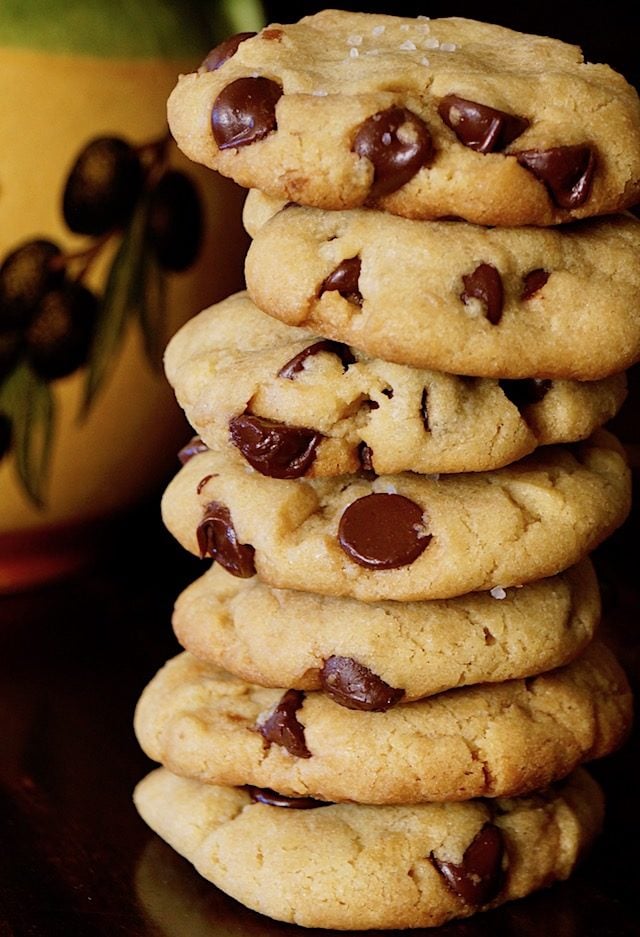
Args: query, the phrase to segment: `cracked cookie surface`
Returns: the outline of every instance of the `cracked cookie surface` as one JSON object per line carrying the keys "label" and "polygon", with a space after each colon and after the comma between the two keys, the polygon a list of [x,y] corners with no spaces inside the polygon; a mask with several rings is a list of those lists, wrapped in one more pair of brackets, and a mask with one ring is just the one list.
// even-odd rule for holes
{"label": "cracked cookie surface", "polygon": [[342,804],[300,811],[254,802],[246,790],[206,784],[175,776],[162,767],[147,775],[136,787],[133,800],[145,823],[197,868],[202,876],[249,907],[273,918],[309,927],[347,929],[431,927],[525,895],[568,876],[600,831],[603,818],[603,796],[600,788],[584,769],[579,769],[565,781],[531,797],[409,806],[369,806]]}
{"label": "cracked cookie surface", "polygon": [[389,599],[406,601],[452,597],[474,591],[518,585],[560,572],[586,556],[625,520],[630,507],[630,473],[622,447],[611,434],[599,429],[586,443],[545,448],[512,465],[492,472],[434,477],[407,473],[370,479],[355,476],[288,480],[268,478],[248,467],[231,466],[224,455],[209,450],[190,457],[166,488],[161,505],[164,524],[187,551],[213,559],[235,574],[247,578],[254,574],[273,586],[374,601]]}
{"label": "cracked cookie surface", "polygon": [[250,462],[261,473],[277,477],[326,476],[354,473],[364,466],[380,475],[405,471],[428,473],[490,470],[520,459],[538,446],[583,439],[616,414],[627,392],[624,373],[596,382],[526,380],[518,382],[460,378],[449,374],[403,366],[368,357],[354,348],[322,340],[317,334],[284,324],[260,311],[244,292],[233,295],[192,318],[171,338],[165,354],[165,371],[188,420],[209,448],[226,453],[230,460]]}
{"label": "cracked cookie surface", "polygon": [[197,72],[180,77],[168,103],[169,125],[176,141],[187,156],[233,178],[239,184],[283,199],[332,210],[366,205],[409,217],[431,218],[455,216],[486,225],[549,225],[575,218],[614,212],[636,203],[640,189],[640,103],[632,85],[606,65],[584,63],[579,48],[555,39],[523,34],[502,27],[455,17],[430,20],[327,10],[293,24],[274,24],[208,58]]}
{"label": "cracked cookie surface", "polygon": [[624,371],[640,357],[640,318],[636,299],[640,282],[640,221],[629,214],[553,229],[521,228],[484,228],[452,221],[426,223],[364,210],[329,212],[291,206],[273,216],[257,231],[246,257],[246,284],[253,301],[264,311],[292,326],[303,327],[386,360],[453,373],[499,378],[554,378],[593,380]]}
{"label": "cracked cookie surface", "polygon": [[323,693],[264,688],[242,681],[183,652],[166,664],[144,689],[136,708],[135,732],[146,755],[178,774],[212,783],[237,785],[252,784],[294,796],[310,796],[324,800],[388,804],[462,800],[480,796],[510,796],[532,791],[564,777],[578,765],[614,751],[627,736],[631,720],[631,693],[624,671],[604,645],[592,642],[578,659],[564,667],[532,678],[451,690],[422,700],[404,703],[383,712],[353,711],[335,703]]}
{"label": "cracked cookie surface", "polygon": [[181,593],[174,606],[173,627],[180,644],[196,657],[261,686],[316,690],[325,689],[338,703],[362,709],[378,704],[378,681],[403,691],[400,701],[414,700],[458,686],[529,676],[567,663],[580,653],[592,638],[600,616],[599,588],[591,562],[585,561],[563,574],[522,587],[464,596],[457,599],[411,603],[390,602],[375,604],[268,587],[256,577],[242,580],[229,574],[216,564]]}

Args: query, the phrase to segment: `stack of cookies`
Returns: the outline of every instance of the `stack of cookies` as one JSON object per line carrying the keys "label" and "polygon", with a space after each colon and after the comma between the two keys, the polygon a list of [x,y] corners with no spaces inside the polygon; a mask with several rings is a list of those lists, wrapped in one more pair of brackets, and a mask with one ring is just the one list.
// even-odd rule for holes
{"label": "stack of cookies", "polygon": [[630,506],[630,477],[623,447],[603,426],[624,401],[626,368],[640,359],[640,223],[624,211],[640,198],[640,101],[631,87],[607,66],[584,64],[578,48],[459,18],[433,20],[326,11],[298,22],[231,38],[211,53],[196,74],[181,77],[168,103],[171,130],[185,154],[248,187],[244,221],[252,239],[246,262],[246,290],[199,314],[171,339],[165,371],[196,434],[162,500],[164,523],[185,549],[215,562],[177,598],[173,627],[185,651],[166,664],[142,693],[134,723],[144,751],[161,765],[138,785],[134,800],[144,820],[211,881],[248,906],[280,920],[333,929],[429,927],[503,903],[567,877],[602,825],[603,797],[583,765],[618,748],[631,722],[631,691],[619,662],[597,635],[601,598],[589,554],[624,521]]}

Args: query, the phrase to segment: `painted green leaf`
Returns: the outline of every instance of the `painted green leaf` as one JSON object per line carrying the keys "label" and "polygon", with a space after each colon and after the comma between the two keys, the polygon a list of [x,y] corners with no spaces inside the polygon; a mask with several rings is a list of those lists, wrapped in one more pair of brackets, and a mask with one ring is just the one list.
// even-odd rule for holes
{"label": "painted green leaf", "polygon": [[20,364],[8,377],[0,388],[0,411],[6,414],[13,423],[13,448],[18,475],[27,494],[36,506],[43,507],[45,503],[44,490],[50,465],[55,421],[55,410],[53,397],[49,385],[26,364]]}
{"label": "painted green leaf", "polygon": [[101,303],[87,369],[83,407],[83,416],[87,413],[105,379],[124,336],[124,327],[129,317],[135,314],[141,298],[141,286],[144,262],[144,242],[148,205],[147,199],[141,199],[124,234],[108,274]]}
{"label": "painted green leaf", "polygon": [[140,282],[140,294],[137,309],[142,332],[145,351],[149,362],[156,371],[161,372],[163,353],[169,338],[167,326],[166,280],[155,253],[149,244],[145,243],[143,247]]}

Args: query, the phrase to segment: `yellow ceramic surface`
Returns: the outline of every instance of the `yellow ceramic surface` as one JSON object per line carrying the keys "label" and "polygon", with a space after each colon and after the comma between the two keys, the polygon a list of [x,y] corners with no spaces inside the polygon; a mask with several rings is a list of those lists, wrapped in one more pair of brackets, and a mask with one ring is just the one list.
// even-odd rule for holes
{"label": "yellow ceramic surface", "polygon": [[[89,522],[110,517],[154,489],[176,463],[176,450],[189,433],[162,372],[148,360],[139,318],[128,314],[121,334],[115,342],[101,384],[86,408],[87,366],[49,383],[52,421],[35,414],[29,454],[39,476],[28,492],[13,445],[0,461],[0,589],[12,589],[63,573],[89,551]],[[179,73],[198,66],[192,59],[172,61],[144,58],[127,60],[9,47],[0,49],[0,260],[26,240],[42,238],[58,243],[65,255],[79,255],[76,266],[95,253],[82,282],[100,297],[123,236],[118,231],[102,243],[100,238],[71,233],[65,223],[61,206],[65,180],[80,151],[93,137],[118,136],[138,147],[166,137],[166,101]],[[189,269],[164,274],[167,317],[157,343],[166,341],[181,323],[207,305],[242,287],[242,264],[247,245],[240,219],[243,192],[229,181],[184,160],[173,143],[166,144],[170,165],[181,168],[197,186],[204,210],[205,236],[196,263]],[[40,464],[44,425],[52,436],[47,458]],[[29,410],[28,394],[24,394],[25,412]],[[0,412],[4,406],[0,384]]]}

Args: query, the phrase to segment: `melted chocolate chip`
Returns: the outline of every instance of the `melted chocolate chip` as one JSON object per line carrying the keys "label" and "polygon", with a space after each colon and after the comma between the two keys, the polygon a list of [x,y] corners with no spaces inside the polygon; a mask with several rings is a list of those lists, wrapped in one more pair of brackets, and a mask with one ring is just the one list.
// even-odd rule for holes
{"label": "melted chocolate chip", "polygon": [[338,538],[341,547],[354,561],[363,567],[380,570],[391,569],[411,564],[420,556],[432,538],[424,530],[423,510],[419,505],[404,496],[393,493],[374,493],[355,500],[344,511],[339,523]]}
{"label": "melted chocolate chip", "polygon": [[235,54],[240,44],[246,40],[256,35],[256,32],[240,32],[226,39],[210,51],[200,66],[200,70],[215,71],[220,67]]}
{"label": "melted chocolate chip", "polygon": [[342,297],[355,304],[361,306],[363,301],[359,288],[359,279],[361,268],[361,258],[357,256],[342,261],[325,279],[321,285],[320,295],[328,291],[337,291]]}
{"label": "melted chocolate chip", "polygon": [[189,442],[178,451],[178,461],[183,465],[196,455],[209,450],[208,447],[199,436],[196,435],[191,438]]}
{"label": "melted chocolate chip", "polygon": [[588,199],[595,170],[596,159],[593,151],[588,145],[570,145],[556,147],[545,150],[528,150],[514,153],[519,163],[545,184],[555,203],[561,208],[572,209],[579,207]]}
{"label": "melted chocolate chip", "polygon": [[314,809],[332,805],[332,802],[326,801],[321,801],[310,797],[294,796],[290,796],[282,794],[271,789],[257,787],[253,785],[246,785],[244,788],[254,802],[276,807],[296,809]]}
{"label": "melted chocolate chip", "polygon": [[331,656],[326,660],[320,673],[320,678],[323,689],[335,702],[349,709],[376,712],[386,711],[398,702],[404,696],[404,690],[392,687],[369,669],[352,658],[339,656]]}
{"label": "melted chocolate chip", "polygon": [[341,361],[345,370],[356,360],[350,349],[347,345],[330,340],[321,340],[304,349],[286,363],[279,371],[277,376],[286,379],[294,379],[295,375],[303,370],[305,361],[310,357],[323,352],[335,354]]}
{"label": "melted chocolate chip", "polygon": [[283,479],[291,479],[303,476],[315,461],[317,446],[324,436],[314,430],[268,420],[245,412],[229,422],[230,435],[233,443],[252,467],[265,476]]}
{"label": "melted chocolate chip", "polygon": [[451,890],[469,906],[481,906],[493,900],[501,889],[503,877],[501,865],[504,848],[502,835],[499,829],[492,824],[485,824],[465,851],[461,865],[439,860],[432,854],[431,859]]}
{"label": "melted chocolate chip", "polygon": [[373,181],[370,192],[370,199],[376,199],[397,190],[405,184],[424,166],[432,160],[434,151],[431,136],[424,122],[408,109],[394,106],[386,110],[376,113],[366,120],[357,131],[352,149],[361,157],[368,159],[373,165],[374,170]]}
{"label": "melted chocolate chip", "polygon": [[529,299],[545,285],[549,278],[549,272],[541,268],[538,268],[531,271],[524,276],[523,281],[523,288],[521,294],[521,300],[525,301]]}
{"label": "melted chocolate chip", "polygon": [[219,502],[213,501],[206,506],[203,518],[197,529],[197,540],[201,558],[209,556],[219,563],[225,570],[235,576],[241,578],[249,578],[255,574],[254,555],[254,549],[251,545],[239,543],[228,508]]}
{"label": "melted chocolate chip", "polygon": [[501,321],[503,306],[503,290],[502,281],[499,273],[495,267],[486,263],[481,263],[472,273],[463,276],[464,289],[460,297],[466,305],[470,299],[477,299],[484,304],[486,317],[491,324],[496,325]]}
{"label": "melted chocolate chip", "polygon": [[311,758],[311,753],[307,748],[304,732],[304,728],[295,715],[304,702],[305,695],[302,691],[290,689],[283,696],[275,708],[264,722],[258,726],[258,730],[267,742],[279,745],[285,748],[294,756],[304,758]]}
{"label": "melted chocolate chip", "polygon": [[236,79],[223,89],[214,102],[211,115],[212,130],[215,141],[220,150],[245,146],[258,141],[277,129],[275,112],[277,103],[282,94],[282,88],[275,81],[262,77],[246,77]]}
{"label": "melted chocolate chip", "polygon": [[506,379],[499,380],[499,384],[506,397],[519,409],[540,402],[548,392],[552,385],[551,379],[522,379],[518,380]]}
{"label": "melted chocolate chip", "polygon": [[464,145],[482,153],[488,153],[502,150],[525,131],[529,125],[529,121],[525,118],[503,112],[497,109],[450,94],[443,98],[438,107],[439,114],[446,125],[452,129],[459,141]]}
{"label": "melted chocolate chip", "polygon": [[422,391],[420,407],[423,425],[426,432],[430,431],[428,412],[428,390],[425,386]]}
{"label": "melted chocolate chip", "polygon": [[373,451],[363,440],[358,447],[358,456],[361,467],[361,473],[366,477],[372,479],[377,477],[373,464]]}
{"label": "melted chocolate chip", "polygon": [[261,33],[261,38],[265,40],[272,41],[280,41],[284,35],[284,31],[279,28],[266,28]]}

